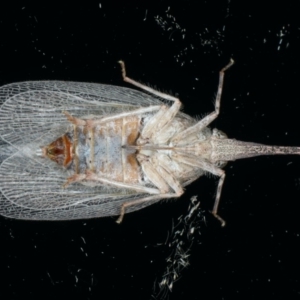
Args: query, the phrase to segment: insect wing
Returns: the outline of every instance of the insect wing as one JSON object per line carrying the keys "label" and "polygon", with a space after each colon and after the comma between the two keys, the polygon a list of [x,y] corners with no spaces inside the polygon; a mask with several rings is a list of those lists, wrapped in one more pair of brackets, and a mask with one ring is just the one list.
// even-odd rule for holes
{"label": "insect wing", "polygon": [[[66,181],[66,175],[58,166],[47,164],[46,160],[38,162],[34,159],[30,159],[20,151],[19,151],[4,161],[0,168],[0,179],[1,191],[0,214],[9,217],[21,219],[42,220],[62,220],[79,219],[119,215],[121,204],[141,196],[137,194],[128,194],[127,190],[116,189],[103,186],[88,187],[81,184],[73,184],[64,189],[62,186]],[[30,153],[30,149],[22,149],[27,152]],[[133,206],[134,210],[142,207]]]}
{"label": "insect wing", "polygon": [[[72,115],[78,117],[90,115],[105,116],[135,109],[139,107],[161,104],[159,100],[141,92],[125,88],[107,85],[84,83],[45,81],[33,82],[13,83],[0,88],[0,103],[3,103],[0,110],[0,135],[2,140],[0,146],[2,162],[0,166],[0,187],[1,191],[0,214],[9,217],[21,219],[52,220],[79,219],[118,215],[122,204],[135,199],[143,197],[143,195],[123,189],[118,189],[105,186],[90,187],[80,184],[71,184],[66,190],[62,187],[67,178],[66,172],[52,161],[36,155],[37,149],[50,143],[58,137],[65,133],[70,124],[61,111],[67,111]],[[148,202],[143,204],[132,206],[128,212],[140,209],[154,203]]]}
{"label": "insect wing", "polygon": [[24,145],[30,143],[40,136],[55,127],[65,127],[70,124],[61,111],[68,111],[72,116],[80,117],[90,115],[105,116],[135,109],[145,106],[161,104],[159,100],[149,95],[130,89],[115,86],[98,84],[54,81],[38,81],[36,82],[26,82],[9,84],[0,88],[0,103],[3,103],[0,112],[0,134],[1,138],[12,145]]}

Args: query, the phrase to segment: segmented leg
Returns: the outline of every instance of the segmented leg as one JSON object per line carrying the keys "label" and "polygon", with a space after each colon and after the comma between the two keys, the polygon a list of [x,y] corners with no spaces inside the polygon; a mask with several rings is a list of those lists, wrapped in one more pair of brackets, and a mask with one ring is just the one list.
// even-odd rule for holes
{"label": "segmented leg", "polygon": [[151,161],[154,167],[164,180],[165,180],[169,187],[171,187],[177,195],[178,197],[184,193],[183,188],[181,184],[172,173],[170,169],[170,167],[173,163],[172,159],[167,155],[163,153],[154,153],[156,154],[151,157]]}
{"label": "segmented leg", "polygon": [[[142,203],[156,200],[157,201],[164,199],[171,198],[177,198],[181,196],[184,192],[180,184],[172,175],[169,171],[162,166],[157,165],[152,163],[151,158],[150,160],[145,156],[139,153],[138,159],[142,167],[144,173],[147,177],[159,191],[158,195],[147,196],[143,198],[134,200],[124,203],[121,207],[120,216],[116,222],[121,224],[127,207],[137,205]],[[172,193],[168,193],[171,187],[175,191]],[[151,194],[149,190],[147,194]],[[141,186],[140,190],[143,188]]]}
{"label": "segmented leg", "polygon": [[152,194],[160,194],[160,193],[159,189],[151,188],[140,185],[138,185],[127,183],[111,180],[105,177],[103,177],[93,172],[88,170],[87,172],[86,170],[86,174],[75,174],[71,176],[67,179],[67,183],[63,186],[65,187],[70,184],[73,183],[77,182],[81,182],[85,180],[88,181],[97,181],[105,184],[112,185],[119,188],[125,188],[131,190],[132,190],[143,193]]}
{"label": "segmented leg", "polygon": [[136,115],[141,115],[146,113],[158,111],[160,110],[162,106],[156,105],[158,106],[151,106],[143,108],[141,108],[131,111],[113,115],[106,117],[91,119],[87,119],[87,120],[75,117],[70,114],[66,111],[62,112],[71,123],[78,126],[86,126],[90,128],[92,128],[98,125],[100,125],[114,120],[123,118]]}
{"label": "segmented leg", "polygon": [[172,106],[167,108],[163,105],[160,112],[159,110],[152,118],[144,127],[142,132],[140,141],[145,139],[145,141],[149,140],[154,133],[158,133],[164,129],[173,119],[177,114],[181,107],[181,103],[179,99],[170,95],[157,91],[130,78],[126,76],[126,72],[125,65],[123,61],[119,61],[121,66],[122,76],[124,81],[133,85],[154,95],[166,100],[174,102]]}
{"label": "segmented leg", "polygon": [[147,156],[139,154],[137,158],[140,163],[144,173],[149,180],[155,186],[160,190],[161,194],[167,194],[171,188],[174,190],[175,194],[174,196],[179,197],[183,194],[183,190],[181,185],[178,181],[172,174],[168,168],[167,163],[164,163],[164,155],[155,154],[150,158]]}
{"label": "segmented leg", "polygon": [[212,121],[216,119],[219,114],[220,110],[220,104],[223,86],[224,78],[225,71],[231,67],[234,63],[235,62],[231,59],[229,63],[219,72],[219,81],[217,94],[215,104],[215,110],[211,113],[194,125],[179,133],[172,139],[173,144],[175,145],[179,143],[187,136],[188,136],[196,132],[198,132],[202,130],[209,125]]}
{"label": "segmented leg", "polygon": [[126,208],[140,204],[145,202],[154,201],[159,201],[163,199],[168,199],[177,197],[176,194],[172,193],[173,194],[165,194],[153,195],[138,199],[134,200],[124,203],[121,207],[120,215],[116,222],[120,224],[122,221],[124,217]]}
{"label": "segmented leg", "polygon": [[222,189],[225,178],[225,172],[220,176],[219,180],[217,190],[215,202],[213,207],[212,214],[221,222],[221,226],[225,226],[226,223],[223,218],[220,217],[217,213],[220,200],[221,194]]}
{"label": "segmented leg", "polygon": [[137,191],[142,193],[149,194],[153,194],[142,198],[123,203],[120,209],[120,215],[116,222],[121,223],[124,217],[127,207],[134,206],[145,202],[154,201],[158,201],[164,199],[173,198],[181,196],[181,194],[177,195],[176,193],[160,193],[160,191],[156,189],[135,185],[118,182],[110,180],[106,178],[101,177],[94,173],[87,170],[86,174],[75,174],[69,178],[66,184],[70,184],[73,182],[79,182],[85,180],[91,180],[98,181],[103,183],[112,185],[117,187],[121,187]]}
{"label": "segmented leg", "polygon": [[225,171],[217,167],[213,164],[202,159],[197,156],[191,154],[183,153],[182,154],[174,153],[172,156],[172,158],[179,162],[184,163],[188,165],[195,166],[205,171],[215,175],[219,177],[219,181],[218,184],[216,197],[212,213],[221,223],[221,226],[225,226],[226,222],[217,214],[219,202],[220,202],[221,193],[223,185],[225,178]]}
{"label": "segmented leg", "polygon": [[[151,88],[141,84],[127,77],[126,74],[125,65],[123,61],[118,61],[121,64],[123,80],[153,94],[167,100],[174,101],[174,104],[168,109],[163,106],[152,118],[144,128],[142,132],[142,138],[146,141],[151,138],[152,135],[156,134],[164,129],[164,127],[170,123],[179,111],[181,103],[179,99],[157,91]],[[199,157],[187,154],[181,155],[177,153],[178,154],[171,156],[179,161],[193,166],[197,166],[203,170],[211,173],[220,177],[218,185],[216,197],[212,213],[222,224],[224,227],[225,222],[217,213],[219,203],[223,184],[225,177],[225,172],[221,169],[215,166],[215,165],[204,160],[199,159]],[[223,68],[221,70],[219,74],[219,81],[217,94],[215,104],[215,110],[210,114],[191,127],[177,134],[172,140],[173,146],[179,143],[186,138],[185,137],[198,132],[202,130],[209,125],[212,121],[216,119],[220,111],[220,104],[223,86],[225,71],[233,65],[234,61],[231,59],[229,63]]]}

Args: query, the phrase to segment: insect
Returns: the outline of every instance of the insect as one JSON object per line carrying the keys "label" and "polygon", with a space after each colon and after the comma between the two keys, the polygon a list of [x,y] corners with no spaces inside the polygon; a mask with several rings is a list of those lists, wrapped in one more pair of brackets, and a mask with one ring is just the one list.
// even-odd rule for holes
{"label": "insect", "polygon": [[[1,144],[0,187],[1,191],[0,214],[11,218],[35,220],[65,220],[91,218],[109,216],[119,216],[117,223],[121,222],[125,214],[145,207],[163,199],[180,197],[184,192],[183,188],[206,173],[211,173],[219,177],[216,197],[212,213],[224,226],[225,222],[217,213],[225,174],[223,168],[228,161],[241,158],[272,154],[300,154],[300,147],[269,146],[229,139],[223,132],[207,127],[218,117],[225,71],[232,66],[233,60],[219,72],[219,82],[214,111],[199,121],[179,111],[182,103],[177,98],[154,90],[127,77],[124,63],[120,61],[123,80],[153,95],[122,87],[99,84],[53,81],[22,82],[9,84],[0,88],[0,128]],[[160,101],[158,97],[170,102],[169,106]]]}

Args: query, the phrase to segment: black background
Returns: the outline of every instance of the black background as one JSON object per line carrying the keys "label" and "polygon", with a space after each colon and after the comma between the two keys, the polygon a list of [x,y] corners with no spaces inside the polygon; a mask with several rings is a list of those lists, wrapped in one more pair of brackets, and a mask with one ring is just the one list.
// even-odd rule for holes
{"label": "black background", "polygon": [[[253,158],[229,163],[225,168],[227,176],[224,184],[219,213],[228,223],[224,229],[209,213],[214,201],[217,179],[212,177],[203,177],[186,188],[186,193],[178,200],[167,201],[125,216],[124,223],[116,225],[113,218],[63,222],[26,222],[0,218],[0,257],[1,299],[165,299],[279,299],[300,299],[299,269],[300,237],[299,203],[300,199],[300,158],[290,156]],[[232,57],[236,63],[226,74],[220,117],[212,124],[233,138],[267,144],[288,145],[300,145],[299,132],[300,26],[297,20],[297,1],[280,1],[269,6],[264,2],[259,5],[248,1],[183,1],[177,4],[154,0],[146,4],[142,1],[102,1],[59,2],[43,1],[38,4],[27,1],[11,6],[1,4],[0,21],[0,85],[17,81],[36,80],[64,80],[105,83],[124,86],[117,61],[122,58],[126,63],[128,75],[137,80],[179,96],[183,103],[185,112],[198,118],[212,111],[218,80],[218,72]],[[174,283],[172,292],[159,288],[158,283],[169,264],[166,259],[174,249],[164,242],[172,240],[172,228],[181,214],[185,217],[192,195],[198,195],[206,221],[198,223],[192,244],[182,236],[183,249],[188,250],[190,265],[180,272],[180,279]]]}

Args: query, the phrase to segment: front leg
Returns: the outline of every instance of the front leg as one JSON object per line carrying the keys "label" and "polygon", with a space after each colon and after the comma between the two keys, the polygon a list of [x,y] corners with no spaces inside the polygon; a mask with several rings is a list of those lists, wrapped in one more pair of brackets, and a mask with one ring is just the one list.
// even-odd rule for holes
{"label": "front leg", "polygon": [[225,71],[231,67],[234,63],[235,62],[231,59],[229,63],[220,71],[219,76],[219,81],[217,94],[215,102],[215,110],[211,113],[205,117],[193,126],[189,127],[189,128],[179,133],[172,139],[172,143],[175,145],[179,143],[184,140],[185,137],[191,135],[191,134],[199,132],[209,125],[210,123],[216,119],[219,114],[220,110],[220,104],[223,87],[223,86]]}

